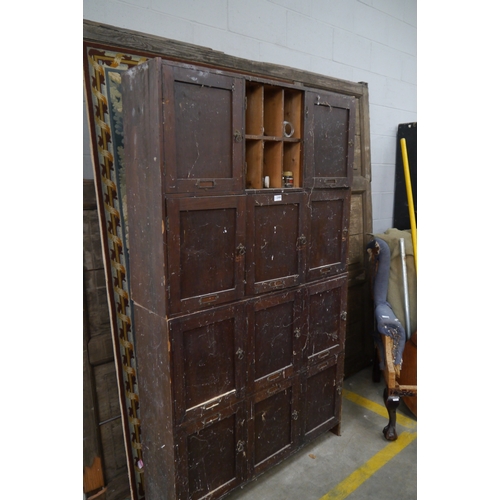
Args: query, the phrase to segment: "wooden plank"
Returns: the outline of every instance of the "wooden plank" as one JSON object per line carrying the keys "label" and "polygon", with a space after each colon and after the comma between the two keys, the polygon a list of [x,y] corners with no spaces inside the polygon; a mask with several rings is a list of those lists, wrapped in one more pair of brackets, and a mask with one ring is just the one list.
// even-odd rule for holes
{"label": "wooden plank", "polygon": [[83,210],[83,269],[90,271],[97,269],[104,269],[100,232],[99,221],[97,210]]}
{"label": "wooden plank", "polygon": [[133,52],[148,53],[167,57],[174,60],[188,61],[202,65],[206,65],[269,78],[274,78],[292,83],[326,89],[353,96],[362,96],[366,83],[356,83],[284,66],[269,63],[253,61],[232,56],[212,49],[152,35],[129,30],[87,20],[83,20],[83,37],[85,41],[100,43],[121,49],[126,48]]}
{"label": "wooden plank", "polygon": [[102,449],[102,455],[104,463],[105,484],[107,488],[106,495],[106,500],[122,500],[129,497],[130,493],[127,460],[120,407],[116,373],[114,361],[94,367],[97,398],[96,403],[99,425],[99,433]]}
{"label": "wooden plank", "polygon": [[120,410],[115,367],[114,362],[107,363],[95,367],[94,370],[96,382],[97,396],[98,415],[99,423],[101,424],[112,419],[116,419],[120,414]]}
{"label": "wooden plank", "polygon": [[[127,459],[123,442],[123,431],[120,417],[118,419],[100,424],[100,431],[103,444],[103,455],[106,459],[105,467],[106,479],[106,485],[109,489],[111,483],[117,478],[125,476],[126,489],[128,489],[128,478]],[[115,484],[112,489],[119,487]]]}
{"label": "wooden plank", "polygon": [[97,365],[113,361],[114,359],[114,354],[112,341],[111,337],[110,332],[104,333],[106,334],[97,335],[91,338],[88,343],[88,354],[89,360],[92,365]]}
{"label": "wooden plank", "polygon": [[402,391],[417,391],[417,386],[415,385],[398,385],[398,389]]}
{"label": "wooden plank", "polygon": [[97,210],[97,201],[94,181],[91,179],[83,179],[83,210]]}
{"label": "wooden plank", "polygon": [[99,270],[84,271],[83,275],[85,291],[84,291],[87,304],[87,310],[89,325],[90,338],[100,335],[110,335],[111,330],[109,312],[107,298],[107,293],[104,269],[97,269]]}
{"label": "wooden plank", "polygon": [[89,492],[104,486],[103,470],[101,464],[101,454],[96,411],[97,407],[93,377],[93,371],[88,356],[87,347],[89,336],[89,329],[86,312],[85,301],[84,302],[84,320],[83,343],[83,474],[84,492]]}
{"label": "wooden plank", "polygon": [[[91,492],[104,486],[104,474],[101,462],[102,451],[101,451],[98,427],[96,392],[93,368],[89,357],[88,348],[88,344],[91,337],[91,329],[92,325],[89,319],[89,309],[84,287],[83,300],[83,488],[85,493]],[[85,206],[90,207],[95,204],[95,193],[93,183],[84,183],[84,213],[90,213],[90,210],[85,210]],[[84,251],[84,268],[86,260],[88,263],[93,261],[91,251],[86,255]],[[89,227],[84,225],[84,247],[85,245],[85,235],[90,235]],[[94,196],[92,201],[92,192]]]}
{"label": "wooden plank", "polygon": [[396,388],[396,373],[394,365],[392,358],[392,340],[386,335],[381,335],[384,348],[385,360],[384,376],[386,384],[388,389],[392,389]]}
{"label": "wooden plank", "polygon": [[99,489],[104,486],[104,479],[103,470],[101,462],[101,458],[96,456],[91,466],[90,467],[84,466],[84,470],[83,479],[84,486],[83,490],[85,494]]}

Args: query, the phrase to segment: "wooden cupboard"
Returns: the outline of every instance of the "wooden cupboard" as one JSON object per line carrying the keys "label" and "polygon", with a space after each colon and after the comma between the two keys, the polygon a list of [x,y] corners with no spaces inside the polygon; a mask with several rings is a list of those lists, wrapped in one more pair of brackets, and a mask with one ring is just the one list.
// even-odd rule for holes
{"label": "wooden cupboard", "polygon": [[146,494],[148,498],[177,499],[218,498],[276,464],[327,429],[340,434],[341,401],[347,309],[349,219],[355,127],[354,97],[173,62],[156,58],[125,72],[122,80],[131,282],[139,377]]}

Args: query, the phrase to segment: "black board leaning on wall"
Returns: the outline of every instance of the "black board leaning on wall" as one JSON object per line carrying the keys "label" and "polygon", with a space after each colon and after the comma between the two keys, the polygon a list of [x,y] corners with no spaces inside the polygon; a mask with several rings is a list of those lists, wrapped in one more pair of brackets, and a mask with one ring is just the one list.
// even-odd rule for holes
{"label": "black board leaning on wall", "polygon": [[406,144],[410,174],[413,202],[415,213],[415,221],[417,221],[417,122],[401,124],[398,127],[396,150],[396,162],[395,185],[393,223],[393,227],[400,230],[405,230],[411,228],[408,205],[408,201],[401,148],[400,142],[403,137],[406,141]]}

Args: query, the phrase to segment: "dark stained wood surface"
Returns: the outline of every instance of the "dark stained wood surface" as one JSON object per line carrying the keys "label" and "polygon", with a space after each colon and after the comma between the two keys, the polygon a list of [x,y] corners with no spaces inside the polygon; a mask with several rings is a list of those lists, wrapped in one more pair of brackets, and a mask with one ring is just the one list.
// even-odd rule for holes
{"label": "dark stained wood surface", "polygon": [[307,241],[305,236],[306,198],[305,192],[276,192],[248,195],[247,204],[247,260],[246,290],[248,295],[277,290],[304,283],[305,267],[305,253],[307,246]]}
{"label": "dark stained wood surface", "polygon": [[306,293],[307,342],[304,351],[307,358],[307,366],[321,362],[344,350],[345,343],[347,308],[347,279],[345,274],[332,279],[320,281],[307,286]]}
{"label": "dark stained wood surface", "polygon": [[[363,236],[366,232],[367,227],[371,225],[371,217],[368,221],[365,216],[371,209],[371,201],[369,193],[369,182],[370,166],[368,161],[369,157],[369,122],[367,118],[368,106],[366,84],[355,84],[308,73],[305,73],[273,65],[256,63],[255,67],[259,67],[262,72],[260,74],[276,78],[281,78],[278,74],[287,75],[287,78],[282,78],[289,83],[296,81],[300,86],[309,81],[312,86],[329,90],[335,89],[337,92],[356,97],[356,113],[361,113],[360,109],[364,111],[363,122],[360,126],[358,135],[358,128],[356,128],[356,135],[353,149],[355,158],[354,163],[355,176],[352,182],[352,185],[362,202],[359,211],[364,216],[361,224]],[[339,420],[329,414],[325,409],[320,412],[326,420],[321,423],[311,421],[308,425],[308,436],[312,436],[317,432],[333,427],[337,428]],[[361,263],[363,259],[358,250],[353,252],[355,259],[353,259],[353,266],[349,261],[349,283],[363,284],[363,267]],[[178,51],[180,61],[181,60],[195,61],[189,55],[191,52],[191,48],[185,44],[174,42],[170,45],[169,41],[163,40],[161,51],[165,51],[168,53]],[[93,23],[84,23],[84,28],[86,35],[92,39],[96,38],[103,42],[110,33],[115,32],[115,28],[104,27],[96,25]],[[214,480],[213,486],[220,484],[221,491],[232,486],[227,485],[240,481],[243,477],[247,477],[244,472],[234,472],[234,479],[223,478]],[[246,65],[246,61],[228,57],[222,53],[217,53],[216,59],[219,59],[228,65],[221,65],[230,70],[238,69],[238,65]],[[332,369],[329,363],[334,363],[335,358],[333,356],[325,360],[321,360],[309,367],[311,378],[314,370],[320,371]],[[147,39],[148,43],[152,41],[151,47],[157,47],[154,37],[144,36],[140,35],[136,40],[133,35],[127,38],[128,43],[138,44],[134,50],[140,50],[140,44]],[[222,417],[220,413],[214,413],[211,417],[207,418],[204,422],[194,421],[189,425],[203,425],[203,427],[198,427],[198,430],[219,422]],[[338,389],[342,383],[338,381],[342,378],[343,356],[337,362],[337,376],[334,381]],[[199,487],[200,482],[195,475],[188,480],[191,481],[189,488],[194,492]],[[199,456],[193,447],[190,460],[192,465],[199,463]],[[307,382],[302,381],[305,376],[303,371],[301,378],[301,395],[305,394],[308,386]],[[326,398],[323,402],[315,401],[309,404],[312,407],[323,404],[325,408],[328,406]],[[210,58],[209,53],[213,54],[209,49],[206,53],[197,51],[198,56]],[[327,389],[323,385],[322,393],[331,395],[331,387]],[[186,439],[190,432],[198,432],[191,428],[185,427]],[[238,407],[238,411],[244,415],[247,410],[242,407]],[[309,385],[318,388],[322,387],[321,383],[316,383],[315,386],[312,381]],[[249,62],[248,70],[252,71],[253,63]],[[185,464],[180,468],[185,467],[185,471],[189,471],[189,466]],[[292,75],[296,75],[298,80],[289,79]],[[115,42],[119,42],[119,37],[112,37]],[[167,466],[167,475],[173,473]],[[153,220],[162,220],[162,217],[154,217]],[[363,314],[363,310],[357,310],[358,313]],[[179,430],[179,436],[185,431]],[[211,65],[205,60],[203,64]],[[338,401],[336,407],[338,412],[339,405]],[[165,468],[160,472],[165,474]],[[242,436],[245,443],[247,438]],[[177,478],[180,482],[185,479]],[[170,481],[175,482],[171,476]],[[360,175],[355,175],[357,170]],[[148,237],[150,242],[155,242]],[[161,311],[160,306],[156,310]],[[218,475],[214,473],[214,479]],[[213,65],[220,67],[220,64]],[[227,408],[224,412],[230,411]],[[347,265],[347,255],[345,259]],[[261,456],[265,456],[264,451]],[[123,32],[126,30],[117,30]],[[195,51],[191,53],[194,55]]]}
{"label": "dark stained wood surface", "polygon": [[304,142],[305,156],[305,177],[304,186],[310,188],[345,188],[350,187],[352,183],[355,139],[355,98],[329,92],[318,92],[308,91],[305,95],[305,136],[309,139]]}
{"label": "dark stained wood surface", "polygon": [[169,325],[169,336],[171,340],[171,352],[174,374],[174,392],[177,423],[181,423],[186,419],[202,419],[207,414],[230,404],[234,404],[241,399],[246,380],[246,369],[248,352],[244,305],[237,303],[208,310],[170,320]]}
{"label": "dark stained wood surface", "polygon": [[[160,61],[154,59],[131,74],[124,73],[122,80],[123,98],[124,145],[128,155],[125,160],[132,168],[126,169],[126,186],[128,214],[131,290],[135,303],[161,316],[165,316],[167,309],[165,293],[165,281],[157,278],[160,271],[164,277],[166,264],[163,249],[163,234],[165,230],[165,208],[163,196],[164,191],[163,150],[160,137],[162,120],[160,87]],[[141,88],[142,107],[130,100],[132,94],[125,89],[133,86]]]}
{"label": "dark stained wood surface", "polygon": [[251,399],[251,405],[249,425],[249,457],[251,476],[257,475],[286,458],[300,446],[300,415],[301,389],[299,375],[281,380],[255,394]]}
{"label": "dark stained wood surface", "polygon": [[165,58],[235,71],[248,75],[257,80],[265,80],[274,79],[285,84],[294,84],[321,89],[355,97],[356,123],[352,189],[353,200],[357,197],[361,199],[360,211],[351,214],[351,220],[359,219],[360,232],[350,233],[350,237],[365,243],[355,245],[356,252],[350,251],[349,275],[350,297],[358,297],[350,309],[356,314],[349,314],[345,371],[346,375],[352,374],[369,365],[372,357],[372,347],[371,338],[366,333],[370,328],[372,314],[366,309],[355,305],[369,302],[369,287],[367,279],[367,263],[364,249],[372,229],[370,131],[369,98],[368,85],[364,82],[352,82],[336,78],[270,63],[265,63],[234,57],[212,49],[107,25],[100,23],[83,20],[83,37],[85,41],[106,47],[114,47],[118,50],[153,57],[157,55]]}
{"label": "dark stained wood surface", "polygon": [[235,192],[243,193],[244,111],[244,82],[242,77],[231,76],[187,66],[171,66],[163,63],[162,93],[164,123],[163,127],[167,183],[166,192],[191,192],[200,195]]}
{"label": "dark stained wood surface", "polygon": [[247,388],[250,394],[267,389],[278,381],[290,378],[299,373],[302,367],[302,351],[306,339],[305,322],[302,290],[289,290],[265,295],[249,302],[247,315],[249,344],[248,369],[248,379]]}
{"label": "dark stained wood surface", "polygon": [[[190,174],[198,178],[207,171],[222,176],[232,173],[221,166],[212,170],[212,164],[229,162],[229,143],[222,139],[215,148],[212,144],[221,135],[232,137],[231,128],[216,120],[220,127],[206,133],[207,122],[199,117],[219,112],[229,118],[228,98],[212,94],[215,88],[229,87],[229,81],[198,68],[188,68],[157,60],[129,70],[124,77],[124,101],[130,121],[124,122],[126,143],[134,143],[125,153],[129,210],[135,216],[128,221],[140,227],[130,229],[130,244],[142,247],[131,255],[132,295],[136,308],[135,320],[141,400],[145,391],[148,417],[143,426],[144,447],[155,452],[145,459],[147,488],[159,491],[165,480],[150,475],[174,475],[174,483],[167,486],[166,498],[201,498],[210,491],[216,497],[284,459],[303,442],[340,425],[339,400],[344,356],[347,312],[347,257],[354,126],[353,99],[327,92],[312,106],[324,107],[328,113],[310,111],[318,126],[309,126],[306,140],[332,161],[321,165],[313,150],[312,168],[305,168],[304,185],[323,189],[273,189],[232,194],[230,184],[208,196],[193,196]],[[284,88],[264,84],[263,135],[271,134],[264,144],[263,175],[278,176],[271,184],[280,185],[281,172],[273,169],[282,159],[283,143],[275,140],[284,117]],[[149,88],[144,98],[144,85],[162,85],[170,108],[163,136],[155,113],[144,108],[158,105],[158,92]],[[147,309],[135,299],[134,281],[150,282],[154,278],[159,284],[141,288],[137,297],[146,305],[158,300],[146,297],[148,293],[163,293],[166,300],[166,316]],[[152,114],[154,138],[160,138],[160,145],[145,138],[139,146],[142,120]],[[159,440],[167,441],[166,435],[179,452],[177,462],[158,453]],[[160,211],[149,209],[163,195],[164,220],[160,225]],[[168,408],[164,417],[151,407],[155,392],[160,392],[155,404]],[[197,170],[196,147],[205,153],[200,161],[208,166]],[[154,259],[134,260],[134,253],[143,257],[147,252],[159,255]],[[145,186],[155,186],[157,196],[150,199],[139,177]],[[157,152],[163,150],[165,161],[155,166]],[[189,139],[183,141],[188,133],[197,138],[195,149]],[[291,291],[288,295],[269,293],[281,289]],[[267,294],[265,302],[255,300],[257,294]],[[236,442],[225,441],[239,433],[242,437]],[[197,77],[210,88],[199,87]],[[167,161],[169,144],[173,159]],[[154,471],[147,470],[154,459]],[[151,73],[146,82],[139,79]],[[159,248],[147,247],[151,241]]]}
{"label": "dark stained wood surface", "polygon": [[308,197],[308,207],[307,232],[309,241],[307,249],[308,257],[307,261],[306,280],[311,281],[330,277],[347,270],[350,193],[349,189],[331,189],[329,190],[312,190]]}
{"label": "dark stained wood surface", "polygon": [[169,353],[169,341],[167,323],[166,319],[136,304],[134,308],[135,321],[144,327],[137,331],[136,353],[138,360],[138,379],[141,409],[142,439],[144,462],[147,466],[148,481],[145,482],[145,498],[177,498],[176,473],[175,457],[171,450],[176,450],[172,431],[174,423],[173,389],[171,379],[172,365]]}
{"label": "dark stained wood surface", "polygon": [[303,396],[304,414],[303,420],[304,430],[304,441],[309,442],[325,431],[329,430],[333,430],[336,434],[340,434],[341,403],[341,394],[343,375],[344,352],[325,360],[310,366],[307,371],[304,383],[304,387],[305,395]]}
{"label": "dark stained wood surface", "polygon": [[169,250],[168,268],[169,302],[169,312],[174,313],[194,311],[203,308],[242,298],[244,294],[245,240],[246,201],[244,196],[213,196],[201,197],[171,198],[167,200],[167,223],[168,229],[166,240]]}

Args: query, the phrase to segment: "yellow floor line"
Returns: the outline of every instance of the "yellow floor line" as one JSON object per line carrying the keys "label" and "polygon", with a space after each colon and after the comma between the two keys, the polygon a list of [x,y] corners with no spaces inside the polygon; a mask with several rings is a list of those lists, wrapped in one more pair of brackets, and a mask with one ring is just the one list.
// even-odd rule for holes
{"label": "yellow floor line", "polygon": [[399,435],[397,440],[389,443],[383,449],[377,453],[363,465],[355,471],[319,500],[343,500],[355,490],[408,445],[416,439],[418,433],[406,431]]}
{"label": "yellow floor line", "polygon": [[[355,403],[366,408],[371,411],[376,413],[388,419],[388,413],[387,409],[383,406],[379,404],[373,402],[368,399],[358,395],[345,389],[344,388],[342,393],[344,397],[350,401]],[[415,429],[417,425],[416,421],[398,413],[396,415],[396,423],[410,429]]]}

